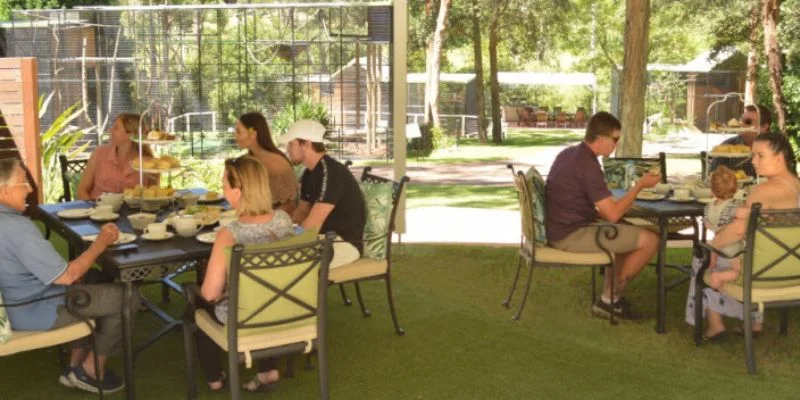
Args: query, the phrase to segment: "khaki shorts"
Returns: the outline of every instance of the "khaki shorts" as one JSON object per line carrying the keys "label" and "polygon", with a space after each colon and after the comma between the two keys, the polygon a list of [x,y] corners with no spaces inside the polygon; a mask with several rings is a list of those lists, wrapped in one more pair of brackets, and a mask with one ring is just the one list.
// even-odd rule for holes
{"label": "khaki shorts", "polygon": [[[595,239],[599,226],[589,226],[578,229],[563,239],[554,242],[550,242],[550,246],[557,249],[572,252],[584,253],[597,252],[603,252],[596,243]],[[601,234],[601,242],[606,249],[612,253],[627,253],[635,250],[638,246],[639,235],[643,228],[630,225],[618,224],[614,224],[617,230],[617,237],[611,240],[605,238],[605,232]]]}

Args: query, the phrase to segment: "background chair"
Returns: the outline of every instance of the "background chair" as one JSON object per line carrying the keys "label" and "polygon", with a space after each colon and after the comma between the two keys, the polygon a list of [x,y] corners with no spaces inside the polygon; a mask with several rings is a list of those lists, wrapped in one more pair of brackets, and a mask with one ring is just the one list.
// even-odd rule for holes
{"label": "background chair", "polygon": [[390,311],[395,330],[398,335],[404,335],[405,330],[399,326],[394,305],[391,283],[391,259],[392,237],[395,226],[394,222],[400,197],[409,178],[404,176],[397,182],[375,175],[370,174],[371,167],[365,167],[361,176],[361,187],[364,194],[367,207],[367,224],[365,228],[363,244],[364,250],[361,258],[352,263],[335,268],[330,271],[329,280],[331,284],[339,284],[345,304],[351,304],[344,289],[344,284],[352,282],[355,286],[357,299],[364,317],[368,317],[372,314],[365,306],[360,289],[359,282],[382,279],[385,281]]}
{"label": "background chair", "polygon": [[584,128],[586,123],[586,113],[584,108],[583,107],[579,107],[576,111],[573,121],[575,129],[576,128]]}
{"label": "background chair", "polygon": [[63,186],[63,194],[59,201],[69,202],[76,199],[77,191],[77,187],[79,182],[88,162],[88,159],[81,159],[69,160],[64,154],[59,154],[58,158],[60,163],[61,175]]}
{"label": "background chair", "polygon": [[228,288],[229,293],[227,322],[223,327],[203,309],[196,309],[200,290],[196,284],[188,284],[183,288],[188,303],[184,316],[184,336],[187,371],[187,396],[192,399],[197,397],[194,363],[194,331],[199,328],[224,350],[228,352],[229,384],[232,399],[241,399],[241,391],[238,364],[243,361],[250,367],[253,360],[290,354],[317,352],[320,399],[328,399],[326,327],[328,264],[332,256],[331,245],[333,236],[329,235],[324,239],[317,239],[317,232],[308,231],[303,234],[279,241],[255,245],[235,245],[231,253]]}
{"label": "background chair", "polygon": [[548,114],[546,110],[539,109],[535,113],[536,127],[539,128],[537,127],[547,128],[548,126]]}
{"label": "background chair", "polygon": [[[531,286],[533,269],[544,267],[592,267],[592,302],[596,301],[596,268],[607,268],[613,277],[613,259],[612,254],[604,249],[600,241],[601,235],[607,238],[616,237],[616,229],[611,225],[603,225],[598,231],[596,242],[604,252],[592,253],[575,253],[563,251],[547,246],[544,228],[545,224],[544,181],[533,166],[529,171],[528,177],[521,171],[515,172],[512,164],[508,164],[507,168],[511,170],[518,196],[520,208],[522,229],[520,247],[518,251],[518,264],[510,292],[502,304],[508,310],[513,295],[516,289],[523,263],[528,267],[528,275],[521,304],[513,319],[518,320],[524,308]],[[614,282],[612,278],[611,295],[614,296]],[[611,321],[612,325],[616,323],[612,314]]]}
{"label": "background chair", "polygon": [[[84,318],[75,312],[86,305],[90,299],[87,293],[79,290],[73,289],[63,295],[49,296],[26,302],[9,304],[2,301],[0,296],[0,357],[28,351],[61,345],[89,336],[89,342],[92,352],[96,354],[94,331],[94,322],[90,319]],[[46,331],[13,331],[5,308],[18,307],[61,296],[65,296],[65,304],[68,312],[82,321],[59,328]],[[62,371],[67,364],[63,358],[59,357]],[[100,370],[97,357],[94,358],[96,372]],[[100,399],[104,398],[102,390],[98,391]]]}
{"label": "background chair", "polygon": [[[781,308],[780,335],[785,337],[788,332],[788,307],[800,307],[800,209],[778,210],[762,210],[762,203],[754,203],[751,209],[747,228],[745,249],[733,256],[744,255],[741,275],[735,281],[726,283],[719,291],[743,303],[744,307],[745,356],[746,366],[750,374],[757,374],[754,349],[752,325],[752,311],[770,308]],[[702,343],[703,327],[702,293],[706,285],[706,272],[709,266],[711,251],[722,256],[727,256],[705,243],[700,243],[698,247],[702,255],[702,264],[696,276],[694,337],[697,347]]]}

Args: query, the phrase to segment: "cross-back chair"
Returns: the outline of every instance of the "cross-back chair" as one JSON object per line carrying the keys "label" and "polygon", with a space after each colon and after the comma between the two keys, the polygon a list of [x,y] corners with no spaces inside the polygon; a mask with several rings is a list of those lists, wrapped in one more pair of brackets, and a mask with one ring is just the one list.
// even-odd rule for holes
{"label": "cross-back chair", "polygon": [[69,202],[75,200],[77,195],[77,187],[79,182],[88,162],[87,158],[69,160],[66,155],[60,154],[58,156],[60,165],[61,175],[63,186],[63,194],[59,201]]}
{"label": "cross-back chair", "polygon": [[[519,309],[512,319],[518,320],[521,315],[531,288],[533,268],[542,268],[588,267],[592,268],[591,284],[592,288],[592,302],[596,301],[596,269],[608,269],[607,273],[614,277],[613,255],[602,245],[601,239],[611,239],[617,236],[616,228],[611,225],[600,225],[595,239],[598,246],[604,251],[595,253],[577,253],[560,250],[550,247],[546,244],[545,223],[544,181],[533,166],[529,171],[528,177],[521,171],[515,171],[513,165],[508,164],[514,180],[514,185],[518,195],[522,226],[520,246],[518,252],[518,263],[511,289],[507,297],[502,303],[506,309],[510,308],[512,297],[516,290],[523,264],[528,267],[528,275]],[[614,294],[614,279],[611,279],[611,290],[612,299]],[[612,313],[611,318],[612,325],[616,323]]]}
{"label": "cross-back chair", "polygon": [[702,242],[698,247],[702,255],[702,264],[696,276],[694,338],[698,347],[702,343],[703,327],[703,308],[702,295],[705,288],[711,253],[726,257],[741,257],[742,265],[740,276],[734,281],[725,283],[719,291],[743,303],[745,347],[745,363],[750,374],[757,374],[752,330],[753,322],[751,311],[759,310],[763,312],[766,308],[781,308],[780,333],[784,337],[788,332],[788,308],[800,306],[800,209],[764,210],[761,203],[754,203],[749,216],[744,249],[735,255],[727,255]]}
{"label": "cross-back chair", "polygon": [[[4,303],[0,293],[0,357],[50,347],[62,345],[88,336],[91,351],[96,355],[96,346],[94,334],[94,321],[84,317],[76,312],[87,305],[91,300],[86,292],[80,290],[72,289],[63,294],[48,296],[29,301],[18,303]],[[81,321],[59,328],[45,331],[14,331],[5,309],[28,305],[56,297],[64,297],[66,310]],[[95,371],[100,371],[98,359],[94,356]],[[63,357],[59,357],[62,369],[67,365]],[[102,389],[98,389],[98,395],[102,400],[104,396]]]}
{"label": "cross-back chair", "polygon": [[329,280],[331,284],[338,284],[344,301],[346,305],[353,304],[347,296],[344,287],[345,283],[354,283],[358,302],[364,317],[369,317],[372,313],[365,306],[360,289],[360,282],[375,280],[385,280],[390,311],[395,330],[398,335],[405,335],[405,330],[399,325],[394,304],[391,282],[392,261],[391,257],[392,243],[392,237],[395,227],[395,218],[399,201],[406,185],[410,179],[404,176],[397,182],[370,173],[372,167],[365,167],[361,176],[360,185],[365,198],[367,221],[364,234],[362,257],[352,263],[335,268],[330,271]]}
{"label": "cross-back chair", "polygon": [[199,328],[228,353],[229,383],[232,399],[241,399],[241,391],[238,364],[244,361],[249,369],[253,360],[290,354],[317,352],[320,399],[328,399],[326,326],[328,275],[333,235],[329,234],[323,239],[318,239],[317,232],[309,230],[300,235],[274,242],[254,245],[235,244],[231,251],[229,272],[227,324],[221,326],[206,310],[197,308],[199,289],[196,284],[187,284],[184,288],[188,304],[184,316],[184,336],[187,370],[187,398],[196,398],[197,392],[194,368],[194,331]]}

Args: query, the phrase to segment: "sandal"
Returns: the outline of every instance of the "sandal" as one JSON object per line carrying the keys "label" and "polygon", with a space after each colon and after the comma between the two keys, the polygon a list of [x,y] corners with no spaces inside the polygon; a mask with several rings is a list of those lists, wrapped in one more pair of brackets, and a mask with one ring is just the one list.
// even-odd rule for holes
{"label": "sandal", "polygon": [[716,334],[717,335],[709,336],[703,334],[702,338],[704,342],[713,343],[720,343],[726,341],[728,337],[728,331],[723,331]]}
{"label": "sandal", "polygon": [[[744,328],[743,324],[742,324],[735,326],[732,330],[733,332],[739,336],[744,336],[745,334]],[[753,339],[758,339],[761,335],[761,331],[752,331],[752,335]]]}
{"label": "sandal", "polygon": [[215,389],[214,389],[209,386],[209,390],[213,392],[221,392],[225,390],[227,385],[226,375],[224,371],[222,371],[218,380],[216,381],[221,381],[221,384],[219,388]]}
{"label": "sandal", "polygon": [[257,374],[252,380],[242,385],[242,389],[251,392],[268,392],[273,390],[278,382],[270,382],[266,383],[259,380]]}

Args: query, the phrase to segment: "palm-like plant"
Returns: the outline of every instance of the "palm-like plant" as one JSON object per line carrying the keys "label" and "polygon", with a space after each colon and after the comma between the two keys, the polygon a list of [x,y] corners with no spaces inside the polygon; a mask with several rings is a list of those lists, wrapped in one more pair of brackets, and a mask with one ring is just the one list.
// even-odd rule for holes
{"label": "palm-like plant", "polygon": [[[69,159],[85,151],[89,144],[88,142],[76,147],[77,142],[85,135],[90,132],[96,127],[79,128],[69,124],[85,111],[79,100],[59,114],[48,128],[41,136],[42,150],[42,162],[43,196],[46,203],[56,202],[63,193],[63,184],[58,163],[58,154],[65,154]],[[39,96],[39,119],[41,120],[46,113],[54,93],[52,91],[47,97]]]}

